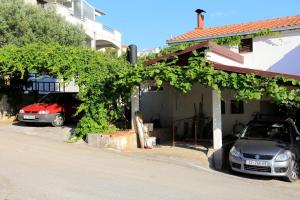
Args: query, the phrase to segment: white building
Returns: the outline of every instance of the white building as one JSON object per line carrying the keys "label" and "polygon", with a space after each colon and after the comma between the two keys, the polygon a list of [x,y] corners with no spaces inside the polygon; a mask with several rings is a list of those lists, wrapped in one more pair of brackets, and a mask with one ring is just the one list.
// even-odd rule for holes
{"label": "white building", "polygon": [[[283,75],[300,80],[300,64],[299,60],[300,50],[300,15],[294,16],[233,25],[209,28],[204,28],[204,17],[200,12],[198,15],[198,25],[195,29],[184,34],[170,39],[166,42],[170,45],[174,45],[186,42],[197,42],[199,43],[182,51],[175,53],[179,58],[181,56],[186,59],[194,50],[200,50],[205,47],[208,47],[207,59],[214,65],[215,69],[224,71],[244,74],[253,73],[260,76],[272,77],[278,75]],[[158,131],[154,136],[170,139],[175,138],[184,138],[203,141],[207,140],[212,142],[213,149],[217,150],[221,148],[224,142],[223,138],[227,135],[231,134],[254,118],[254,113],[258,113],[271,114],[276,112],[276,107],[266,98],[260,101],[236,102],[234,96],[234,91],[228,90],[222,91],[221,97],[211,88],[204,87],[199,84],[195,84],[191,92],[184,94],[177,91],[168,84],[164,84],[162,90],[157,90],[154,83],[150,81],[142,85],[140,95],[132,97],[132,108],[133,112],[138,109],[142,112],[145,123],[154,122],[158,120],[163,133]],[[240,35],[249,35],[261,32],[267,29],[277,33],[253,38],[249,36],[244,38],[240,47],[236,46],[231,48],[223,47],[208,41],[217,38]],[[160,61],[168,59],[168,55],[151,60],[145,64],[150,65]],[[197,134],[193,133],[196,128]],[[212,132],[208,131],[209,127]],[[175,55],[170,55],[170,58]]]}
{"label": "white building", "polygon": [[104,15],[106,14],[88,3],[87,1],[83,0],[25,0],[25,2],[35,4],[39,4],[46,8],[51,8],[55,9],[57,13],[63,16],[69,22],[78,26],[82,26],[86,33],[88,42],[93,49],[99,50],[105,48],[114,48],[118,50],[119,54],[121,54],[122,48],[122,37],[120,32],[114,29],[104,25],[97,21],[95,17]]}

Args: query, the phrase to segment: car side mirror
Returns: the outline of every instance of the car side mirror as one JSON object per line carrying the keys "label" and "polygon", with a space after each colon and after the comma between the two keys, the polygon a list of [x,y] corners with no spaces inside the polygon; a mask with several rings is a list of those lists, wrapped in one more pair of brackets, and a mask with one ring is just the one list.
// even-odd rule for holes
{"label": "car side mirror", "polygon": [[300,136],[297,136],[296,139],[296,141],[300,141]]}

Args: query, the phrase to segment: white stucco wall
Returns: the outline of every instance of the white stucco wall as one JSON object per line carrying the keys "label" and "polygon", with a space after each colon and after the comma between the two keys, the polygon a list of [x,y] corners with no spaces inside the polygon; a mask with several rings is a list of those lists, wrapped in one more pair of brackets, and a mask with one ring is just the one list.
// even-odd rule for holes
{"label": "white stucco wall", "polygon": [[144,121],[145,122],[149,122],[154,118],[160,118],[161,123],[163,127],[169,127],[172,121],[172,108],[173,102],[172,98],[173,96],[173,92],[169,85],[164,83],[162,91],[145,91],[147,87],[149,84],[153,84],[152,82],[148,82],[141,86],[141,90],[145,92],[141,92],[140,101],[140,109],[143,115]]}
{"label": "white stucco wall", "polygon": [[212,97],[211,88],[207,88],[199,84],[195,84],[190,92],[186,94],[184,94],[175,90],[173,91],[173,95],[175,96],[172,97],[173,103],[173,113],[174,119],[180,119],[189,117],[193,117],[195,115],[195,111],[194,104],[196,105],[196,110],[198,114],[199,110],[199,103],[201,102],[202,96],[203,94],[203,113],[207,116],[212,116]]}
{"label": "white stucco wall", "polygon": [[169,126],[173,120],[176,120],[184,118],[193,117],[195,114],[194,104],[196,104],[197,114],[199,110],[199,105],[203,94],[203,100],[204,104],[203,107],[203,111],[206,116],[212,116],[211,104],[212,106],[211,95],[211,89],[203,87],[199,84],[195,84],[191,92],[184,94],[176,90],[169,85],[165,83],[162,91],[156,91],[146,92],[142,94],[140,100],[142,114],[143,112],[144,121],[149,122],[153,117],[160,116],[161,122],[164,127]]}
{"label": "white stucco wall", "polygon": [[234,92],[231,90],[224,90],[222,93],[222,98],[225,103],[225,114],[222,114],[222,129],[223,135],[227,135],[232,133],[233,131],[233,127],[236,122],[238,122],[242,123],[246,125],[252,118],[253,120],[253,113],[258,112],[260,112],[260,101],[251,100],[251,101],[244,102],[244,113],[242,114],[231,114],[231,100],[234,100]]}
{"label": "white stucco wall", "polygon": [[[171,127],[173,121],[176,120],[186,118],[192,118],[195,114],[194,103],[196,106],[197,114],[199,111],[199,105],[203,94],[203,113],[207,116],[212,117],[212,89],[204,87],[199,84],[195,84],[191,92],[184,94],[176,90],[167,84],[164,84],[163,91],[155,91],[147,92],[143,93],[140,99],[141,110],[144,118],[144,122],[150,122],[152,118],[159,116],[161,123],[164,128]],[[179,135],[183,133],[184,126],[183,122],[181,123],[177,123],[176,126],[178,130]],[[192,121],[188,120],[189,126],[191,126]]]}
{"label": "white stucco wall", "polygon": [[[289,31],[281,32],[279,35],[270,37],[260,37],[254,38],[253,43],[253,52],[249,53],[243,53],[240,55],[243,55],[245,60],[244,67],[262,70],[299,75],[300,75],[300,64],[299,60],[300,52],[300,30],[296,31]],[[235,48],[230,49],[238,53],[238,50],[235,46]]]}

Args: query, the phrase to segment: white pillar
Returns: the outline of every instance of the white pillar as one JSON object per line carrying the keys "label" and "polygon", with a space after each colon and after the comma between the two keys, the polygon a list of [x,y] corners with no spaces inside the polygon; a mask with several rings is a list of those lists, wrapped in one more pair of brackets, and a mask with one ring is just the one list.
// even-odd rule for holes
{"label": "white pillar", "polygon": [[212,90],[212,108],[213,126],[213,148],[216,150],[221,149],[222,145],[222,122],[221,103],[221,99],[220,95],[217,90]]}
{"label": "white pillar", "polygon": [[96,50],[96,32],[94,32],[93,39],[91,41],[91,48],[95,50]]}
{"label": "white pillar", "polygon": [[122,47],[121,47],[117,49],[117,53],[118,57],[121,57],[122,55]]}
{"label": "white pillar", "polygon": [[131,129],[135,131],[136,132],[137,132],[136,129],[135,114],[138,110],[139,112],[139,89],[140,88],[136,87],[134,92],[131,96]]}

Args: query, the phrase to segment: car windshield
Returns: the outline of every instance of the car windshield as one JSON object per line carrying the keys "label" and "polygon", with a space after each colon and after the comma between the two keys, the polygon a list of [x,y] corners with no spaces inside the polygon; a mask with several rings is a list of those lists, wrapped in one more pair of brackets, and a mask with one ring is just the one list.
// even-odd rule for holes
{"label": "car windshield", "polygon": [[49,104],[54,103],[63,103],[64,100],[64,96],[62,94],[54,93],[50,93],[46,95],[39,100],[38,103],[45,103]]}
{"label": "car windshield", "polygon": [[286,143],[290,143],[291,138],[290,136],[290,132],[288,127],[288,123],[284,122],[269,122],[263,123],[255,122],[257,123],[252,123],[247,126],[244,130],[241,136],[242,139],[255,139],[268,140],[272,140],[281,141]]}

